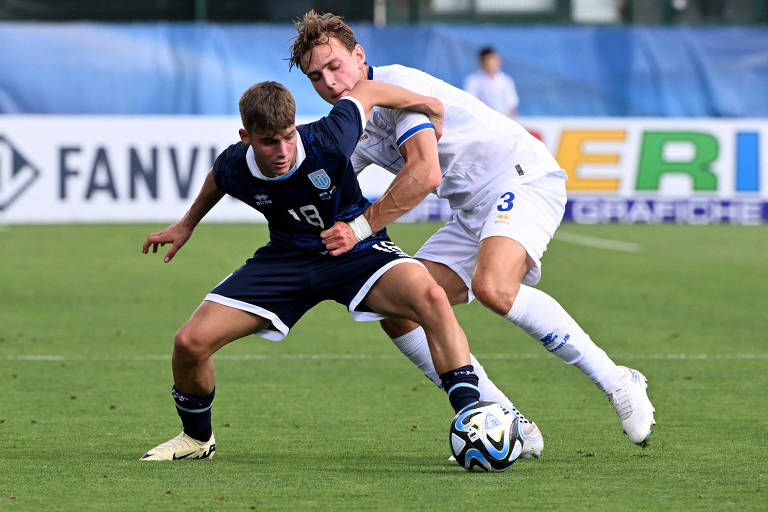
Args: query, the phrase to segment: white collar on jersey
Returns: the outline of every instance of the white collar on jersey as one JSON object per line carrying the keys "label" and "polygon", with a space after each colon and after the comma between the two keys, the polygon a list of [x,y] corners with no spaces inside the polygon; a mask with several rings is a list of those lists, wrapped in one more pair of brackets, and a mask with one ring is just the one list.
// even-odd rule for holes
{"label": "white collar on jersey", "polygon": [[301,137],[297,129],[296,135],[297,137],[296,153],[297,151],[296,162],[293,168],[285,174],[277,177],[267,177],[261,172],[255,160],[253,148],[249,145],[246,155],[246,161],[250,172],[256,178],[268,181],[276,181],[285,179],[292,175],[298,168],[306,157],[306,155]]}

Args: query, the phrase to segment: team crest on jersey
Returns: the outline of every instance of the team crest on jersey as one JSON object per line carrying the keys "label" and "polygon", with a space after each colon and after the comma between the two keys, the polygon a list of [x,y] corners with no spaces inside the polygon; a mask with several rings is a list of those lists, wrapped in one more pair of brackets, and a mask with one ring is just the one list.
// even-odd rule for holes
{"label": "team crest on jersey", "polygon": [[374,111],[371,117],[372,123],[379,128],[386,131],[389,127],[389,124],[382,114],[378,111]]}
{"label": "team crest on jersey", "polygon": [[331,184],[331,179],[323,168],[318,170],[313,172],[308,175],[308,176],[313,185],[318,188],[324,190],[329,188]]}

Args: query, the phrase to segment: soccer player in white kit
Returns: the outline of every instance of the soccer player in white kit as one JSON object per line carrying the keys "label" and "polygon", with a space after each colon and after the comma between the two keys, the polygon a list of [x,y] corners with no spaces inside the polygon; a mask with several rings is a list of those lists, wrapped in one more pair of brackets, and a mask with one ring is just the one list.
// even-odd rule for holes
{"label": "soccer player in white kit", "polygon": [[[430,238],[416,254],[447,293],[453,304],[470,302],[474,298],[536,339],[544,349],[581,370],[606,394],[620,418],[622,427],[632,442],[642,445],[650,435],[655,411],[647,396],[646,378],[636,370],[617,365],[590,338],[554,298],[533,287],[541,278],[541,258],[562,219],[566,200],[565,183],[567,176],[544,145],[516,122],[486,106],[471,95],[421,71],[398,65],[372,67],[366,63],[364,49],[355,41],[353,32],[337,15],[308,12],[296,25],[298,34],[291,49],[291,62],[306,74],[321,97],[332,104],[346,95],[359,80],[370,79],[390,83],[442,100],[445,110],[444,127],[434,127],[423,114],[375,108],[351,160],[357,173],[373,162],[396,175],[388,190],[363,214],[369,226],[338,223],[321,235],[331,255],[342,254],[371,232],[382,228],[420,203],[430,191],[448,200],[456,216]],[[398,348],[437,383],[423,330],[412,321],[390,318],[381,324]],[[483,385],[489,395],[502,395],[472,359],[481,382],[481,399],[504,401],[497,396],[483,396]]]}

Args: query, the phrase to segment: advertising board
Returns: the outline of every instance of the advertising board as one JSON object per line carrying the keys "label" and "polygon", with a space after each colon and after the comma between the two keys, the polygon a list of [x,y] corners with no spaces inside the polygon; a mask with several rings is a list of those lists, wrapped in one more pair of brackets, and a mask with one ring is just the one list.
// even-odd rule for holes
{"label": "advertising board", "polygon": [[[125,222],[166,222],[180,218],[193,200],[218,153],[237,140],[238,117],[177,116],[1,116],[0,121],[0,223]],[[768,221],[768,121],[755,119],[712,120],[708,119],[580,118],[530,118],[521,122],[546,144],[569,175],[566,220],[581,223],[658,223],[662,222],[755,224]],[[259,213],[233,199],[225,198],[206,218],[215,221],[264,221]],[[444,220],[452,214],[446,204],[431,196],[403,220]],[[393,177],[379,168],[362,172],[360,182],[367,196],[374,199],[384,191]]]}

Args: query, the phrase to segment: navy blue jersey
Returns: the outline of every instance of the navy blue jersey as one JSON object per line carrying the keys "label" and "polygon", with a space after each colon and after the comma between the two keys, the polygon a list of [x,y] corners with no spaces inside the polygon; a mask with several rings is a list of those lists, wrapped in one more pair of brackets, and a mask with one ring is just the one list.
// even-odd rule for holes
{"label": "navy blue jersey", "polygon": [[[273,178],[266,177],[258,169],[250,146],[242,142],[232,145],[220,154],[213,166],[213,175],[216,185],[222,190],[260,211],[267,218],[270,234],[270,243],[285,244],[321,252],[325,251],[319,235],[321,231],[328,229],[337,221],[350,221],[362,213],[371,204],[362,194],[349,158],[362,134],[364,125],[359,104],[356,100],[338,102],[327,116],[315,122],[297,126],[298,136],[296,166],[284,175]],[[379,240],[386,240],[385,229],[356,245],[353,251],[369,246]]]}

